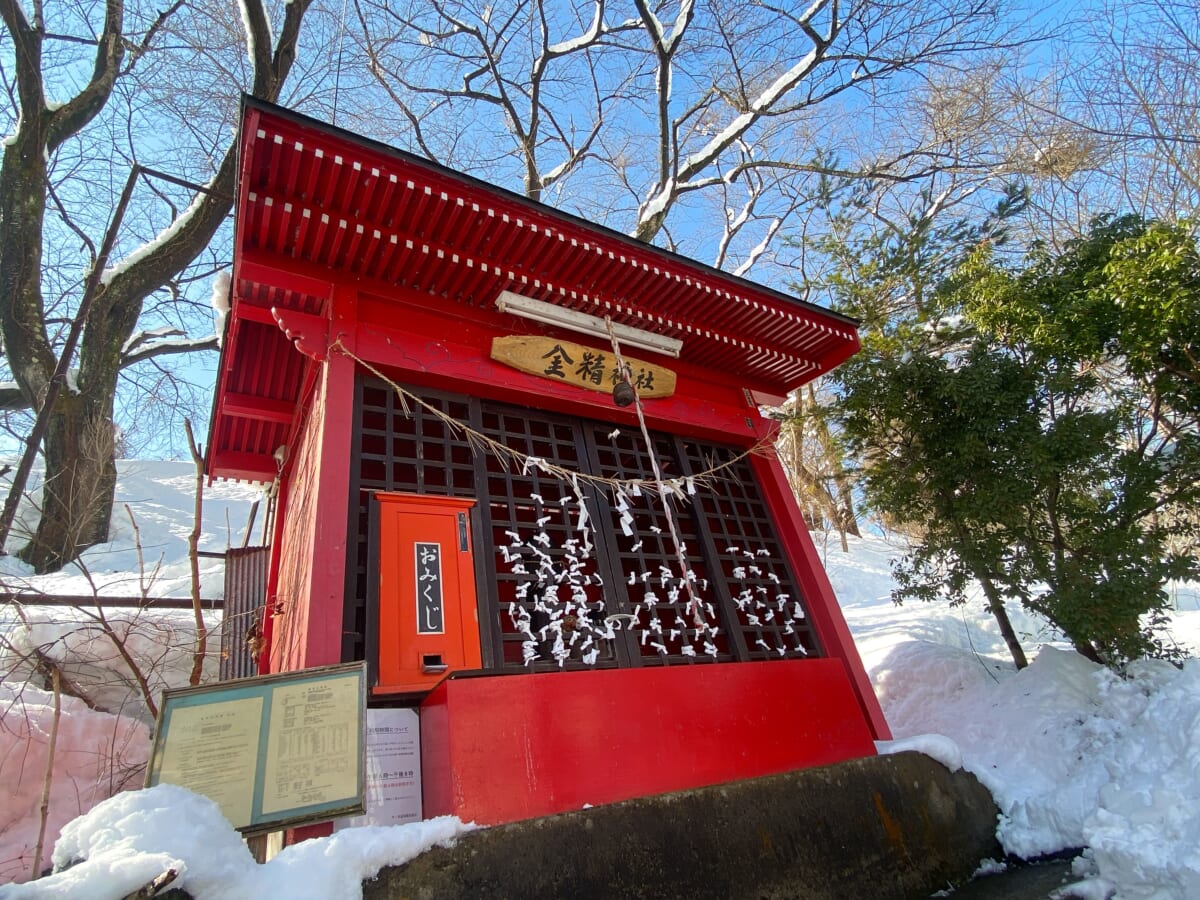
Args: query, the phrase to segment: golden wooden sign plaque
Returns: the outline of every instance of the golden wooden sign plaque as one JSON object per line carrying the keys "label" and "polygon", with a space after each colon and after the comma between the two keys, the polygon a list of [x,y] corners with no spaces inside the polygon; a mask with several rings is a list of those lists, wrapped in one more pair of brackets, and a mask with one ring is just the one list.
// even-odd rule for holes
{"label": "golden wooden sign plaque", "polygon": [[[615,355],[609,350],[602,350],[554,338],[534,336],[493,337],[491,359],[532,375],[594,391],[610,393],[619,380]],[[676,384],[676,373],[669,369],[622,354],[623,359],[630,372],[630,380],[644,400],[673,396]]]}

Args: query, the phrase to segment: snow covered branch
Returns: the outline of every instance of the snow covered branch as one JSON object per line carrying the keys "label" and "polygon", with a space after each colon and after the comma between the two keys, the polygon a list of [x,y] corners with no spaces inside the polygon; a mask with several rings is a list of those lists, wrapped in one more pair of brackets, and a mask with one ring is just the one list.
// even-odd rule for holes
{"label": "snow covered branch", "polygon": [[141,361],[162,356],[183,354],[206,350],[219,350],[219,337],[215,334],[210,334],[200,338],[185,338],[177,340],[155,340],[147,339],[121,354],[121,367],[125,368]]}

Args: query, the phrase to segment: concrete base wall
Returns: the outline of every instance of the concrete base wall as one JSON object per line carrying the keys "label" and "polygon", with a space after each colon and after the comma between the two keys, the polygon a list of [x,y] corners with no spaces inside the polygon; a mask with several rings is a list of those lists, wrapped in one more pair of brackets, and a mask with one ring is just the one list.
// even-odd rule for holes
{"label": "concrete base wall", "polygon": [[810,900],[917,898],[968,880],[982,859],[1003,856],[995,837],[996,809],[988,792],[970,774],[952,773],[923,754],[905,752],[730,784],[674,793],[484,829],[464,837],[454,848],[432,850],[405,866],[386,869],[363,889],[366,900],[489,898],[804,898]]}

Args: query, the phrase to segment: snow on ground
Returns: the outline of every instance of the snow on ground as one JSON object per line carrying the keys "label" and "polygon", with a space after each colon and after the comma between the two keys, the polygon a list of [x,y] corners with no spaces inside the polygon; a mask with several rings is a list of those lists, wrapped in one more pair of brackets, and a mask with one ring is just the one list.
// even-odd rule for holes
{"label": "snow on ground", "polygon": [[[0,574],[6,591],[26,591],[90,596],[97,593],[110,596],[189,597],[191,592],[190,566],[187,554],[187,541],[193,526],[195,470],[192,464],[173,461],[118,460],[118,481],[109,543],[90,548],[83,556],[82,563],[54,575],[36,576],[14,556],[0,558]],[[219,551],[242,544],[252,504],[261,495],[257,488],[243,484],[220,482],[205,488],[200,551]],[[203,558],[199,559],[201,574],[201,597],[220,597],[223,586],[223,561]],[[30,532],[31,506],[21,505],[8,548],[18,548]],[[260,543],[262,518],[261,510],[250,543]],[[30,491],[40,490],[36,470],[29,486]]]}
{"label": "snow on ground", "polygon": [[[30,595],[23,605],[0,604],[0,783],[9,789],[0,801],[0,884],[28,877],[37,841],[37,820],[55,708],[48,675],[38,671],[41,660],[59,667],[65,684],[53,765],[44,865],[61,826],[118,790],[141,786],[153,717],[145,697],[155,703],[165,688],[187,685],[197,641],[192,611],[110,607],[82,601],[77,607],[37,605],[38,595],[187,598],[192,594],[187,544],[193,521],[195,472],[191,463],[118,461],[119,480],[110,542],[90,549],[79,564],[56,574],[37,576],[14,556],[0,558],[0,591]],[[257,489],[221,482],[205,490],[201,550],[223,551],[229,543],[241,545]],[[223,560],[200,558],[201,598],[220,598],[223,592]],[[215,678],[220,644],[220,614],[206,614],[205,627],[211,630],[204,668],[205,679]],[[21,509],[9,546],[18,549],[28,535]],[[146,679],[145,687],[139,686],[122,650]]]}
{"label": "snow on ground", "polygon": [[[1087,847],[1074,891],[1078,897],[1200,898],[1200,659],[1178,668],[1157,662],[1138,662],[1120,677],[1075,655],[1043,623],[1017,609],[1009,610],[1033,664],[1017,673],[981,600],[957,609],[931,604],[893,605],[890,562],[901,550],[878,537],[852,539],[848,554],[826,536],[815,536],[896,740],[881,751],[912,748],[973,772],[992,792],[1002,813],[997,832],[1007,851],[1025,858],[1076,847]],[[467,826],[450,819],[389,828],[349,829],[290,848],[266,866],[254,866],[238,837],[207,801],[172,786],[120,794],[65,828],[55,850],[56,865],[84,855],[90,862],[27,885],[0,886],[0,897],[118,897],[172,866],[181,872],[177,882],[198,897],[250,897],[266,893],[299,897],[345,896],[349,886],[434,844],[452,840]],[[144,548],[155,547],[164,560],[154,592],[186,596],[185,540],[190,527],[192,473],[184,464],[142,463],[123,467],[122,497],[134,497]],[[0,801],[0,881],[16,876],[1,866],[15,855],[9,836],[28,824],[43,777],[49,696],[27,687],[20,696],[31,721],[24,769],[10,769],[25,732],[9,734],[13,706],[7,706],[0,750],[0,779],[21,789]],[[254,492],[234,485],[206,494],[206,546],[215,549],[239,542]],[[87,565],[106,593],[137,593],[136,554],[129,549],[130,527],[112,546],[89,552]],[[1200,652],[1200,599],[1195,584],[1175,587],[1175,639],[1194,653]],[[91,736],[112,724],[64,700],[63,734]],[[47,582],[31,577],[10,560],[2,564],[31,587],[79,593],[79,574]],[[64,659],[68,648],[59,630],[47,623],[44,631],[23,636],[27,646],[49,645]],[[204,596],[220,595],[219,571],[208,572]],[[86,787],[103,780],[97,774],[69,776]],[[84,789],[78,790],[78,807],[93,801]],[[10,618],[8,635],[21,634]]]}
{"label": "snow on ground", "polygon": [[[827,568],[897,743],[891,749],[917,748],[952,766],[959,762],[991,791],[1002,813],[997,834],[1008,853],[1028,858],[1076,847],[1089,847],[1081,873],[1090,877],[1076,888],[1081,896],[1151,897],[1182,900],[1200,897],[1200,659],[1189,660],[1182,669],[1157,661],[1135,662],[1122,677],[1071,652],[1044,624],[1014,608],[1009,612],[1033,663],[1017,673],[993,621],[980,600],[957,609],[923,603],[891,604],[890,560],[902,552],[879,538],[851,539],[849,554],[824,546]],[[1195,585],[1174,586],[1174,638],[1193,654],[1200,652],[1200,598]]]}
{"label": "snow on ground", "polygon": [[253,900],[264,897],[361,899],[361,881],[374,877],[382,867],[403,864],[433,846],[449,844],[469,828],[453,817],[442,817],[395,827],[368,827],[351,829],[323,839],[288,847],[265,865],[257,865],[240,837],[228,824],[215,803],[178,786],[164,784],[145,790],[117,795],[97,806],[89,815],[75,820],[65,828],[53,854],[56,868],[81,858],[84,862],[36,882],[0,889],[4,899],[89,897],[93,900],[120,900],[169,870],[176,871],[175,887],[184,887],[197,900]]}
{"label": "snow on ground", "polygon": [[[0,676],[9,681],[29,680],[39,655],[61,667],[64,675],[100,709],[136,716],[151,725],[154,719],[141,695],[156,698],[165,688],[185,684],[193,663],[195,628],[192,610],[118,607],[92,602],[97,597],[191,598],[191,576],[187,544],[193,526],[195,471],[190,462],[118,461],[119,480],[109,542],[89,549],[80,562],[54,574],[36,575],[15,556],[0,557],[0,590],[30,596],[21,606],[0,604]],[[219,483],[205,489],[200,550],[223,552],[229,545],[241,545],[257,490],[245,485]],[[215,599],[223,595],[224,564],[222,559],[201,557],[199,561],[200,598]],[[206,613],[205,626],[213,633],[203,671],[207,680],[217,676],[220,613]],[[76,606],[37,605],[38,595],[72,596],[83,600]],[[121,652],[126,652],[148,682],[144,690],[137,685]],[[19,548],[27,531],[15,528],[10,547]]]}
{"label": "snow on ground", "polygon": [[[164,689],[186,685],[192,669],[196,647],[194,615],[189,609],[112,609],[82,605],[78,607],[26,606],[19,610],[0,607],[0,627],[5,633],[0,645],[0,671],[6,681],[31,681],[49,689],[47,678],[37,673],[39,657],[57,665],[69,683],[67,691],[78,689],[96,708],[137,718],[152,726],[154,715],[144,697],[155,702]],[[215,680],[218,674],[221,618],[217,612],[203,615],[208,638],[203,668],[203,680]],[[124,651],[147,683],[143,689],[120,651]],[[103,620],[98,619],[97,610],[103,611]]]}

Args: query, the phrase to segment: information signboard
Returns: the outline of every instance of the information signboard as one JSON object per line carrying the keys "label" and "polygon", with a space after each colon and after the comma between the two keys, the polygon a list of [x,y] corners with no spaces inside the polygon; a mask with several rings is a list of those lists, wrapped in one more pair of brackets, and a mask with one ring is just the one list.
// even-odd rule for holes
{"label": "information signboard", "polygon": [[159,709],[153,751],[145,782],[147,787],[160,783],[177,784],[213,799],[232,824],[247,835],[363,813],[364,773],[365,663],[359,662],[165,692]]}

